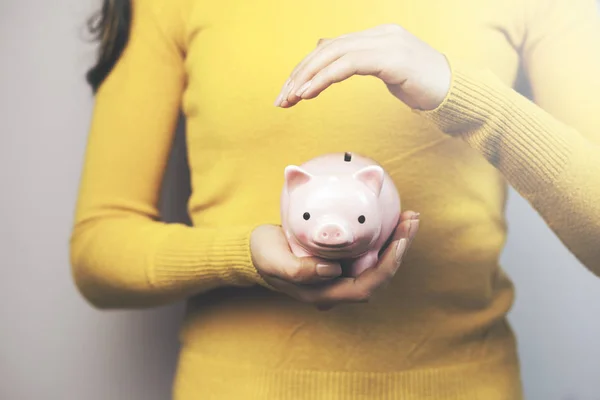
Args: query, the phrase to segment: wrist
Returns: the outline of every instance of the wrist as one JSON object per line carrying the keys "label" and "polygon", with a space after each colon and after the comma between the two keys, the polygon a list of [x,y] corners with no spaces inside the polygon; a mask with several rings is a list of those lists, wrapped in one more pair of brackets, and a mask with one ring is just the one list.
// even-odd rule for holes
{"label": "wrist", "polygon": [[421,102],[419,107],[421,111],[429,111],[434,110],[441,106],[449,95],[453,81],[453,75],[449,60],[444,54],[438,52],[438,62],[431,64],[433,65],[437,65],[437,68],[429,73],[426,80],[426,83],[430,89],[429,91],[425,89],[425,99]]}

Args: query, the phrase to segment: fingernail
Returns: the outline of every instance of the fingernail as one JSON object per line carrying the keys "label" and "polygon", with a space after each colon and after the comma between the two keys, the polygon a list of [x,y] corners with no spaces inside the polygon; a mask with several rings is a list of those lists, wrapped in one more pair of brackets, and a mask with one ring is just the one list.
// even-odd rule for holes
{"label": "fingernail", "polygon": [[287,99],[289,96],[294,87],[294,82],[291,77],[290,77],[286,83],[283,94],[284,94],[284,99],[288,100]]}
{"label": "fingernail", "polygon": [[274,104],[274,106],[278,107],[282,102],[283,98],[282,94],[279,94],[279,95],[275,101]]}
{"label": "fingernail", "polygon": [[312,84],[312,80],[311,80],[302,85],[298,91],[296,92],[296,96],[299,97],[301,97],[311,85]]}
{"label": "fingernail", "polygon": [[405,251],[406,247],[407,239],[403,238],[398,241],[395,252],[395,259],[397,264],[400,264],[401,261]]}
{"label": "fingernail", "polygon": [[291,88],[288,87],[292,84],[292,82],[291,78],[288,78],[284,84],[275,102],[275,106],[280,106],[283,101],[283,100],[287,98],[287,95],[291,89]]}
{"label": "fingernail", "polygon": [[411,220],[418,220],[420,216],[420,213],[416,213],[411,216]]}
{"label": "fingernail", "polygon": [[408,233],[408,237],[411,241],[412,243],[412,240],[416,234],[417,231],[419,227],[420,221],[417,219],[411,221]]}
{"label": "fingernail", "polygon": [[334,277],[338,276],[342,273],[341,268],[341,266],[337,264],[317,264],[316,270],[318,275],[322,277]]}

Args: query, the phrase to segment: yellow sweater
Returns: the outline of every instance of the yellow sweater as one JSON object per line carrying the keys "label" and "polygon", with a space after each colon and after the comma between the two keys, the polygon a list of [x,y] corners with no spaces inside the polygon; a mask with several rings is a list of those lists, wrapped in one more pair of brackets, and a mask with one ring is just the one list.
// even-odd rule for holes
{"label": "yellow sweater", "polygon": [[[497,263],[506,237],[504,209],[507,184],[514,186],[532,204],[571,251],[594,273],[600,275],[600,28],[594,0],[400,1],[245,1],[135,0],[130,46],[97,95],[71,244],[74,278],[85,298],[100,308],[132,308],[157,306],[188,299],[188,311],[181,334],[183,347],[174,387],[175,399],[331,399],[458,399],[515,400],[522,396],[515,340],[505,318],[513,301],[513,285]],[[421,212],[421,229],[393,283],[370,304],[340,306],[324,313],[267,288],[251,263],[248,238],[257,224],[279,224],[279,200],[284,167],[327,152],[354,151],[378,160],[392,176],[402,196],[403,208]],[[293,67],[314,48],[318,39],[397,22],[447,55],[453,70],[452,90],[438,110],[414,112],[388,93],[383,84],[373,77],[355,77],[327,89],[322,95],[288,110],[272,106],[276,96]],[[185,113],[192,189],[188,207],[194,227],[161,222],[157,207],[159,190],[180,109]],[[534,103],[512,90],[521,64],[529,80]]]}

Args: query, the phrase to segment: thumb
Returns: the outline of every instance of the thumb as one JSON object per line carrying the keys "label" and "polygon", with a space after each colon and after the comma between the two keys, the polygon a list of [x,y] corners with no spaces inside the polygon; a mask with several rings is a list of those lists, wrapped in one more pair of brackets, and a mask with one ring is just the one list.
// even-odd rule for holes
{"label": "thumb", "polygon": [[331,41],[333,39],[327,38],[320,38],[317,43],[317,47],[321,45],[325,44]]}
{"label": "thumb", "polygon": [[266,245],[262,246],[254,246],[260,249],[261,268],[263,273],[275,277],[294,283],[315,283],[330,279],[341,275],[342,271],[340,263],[329,260],[324,260],[320,258],[311,256],[299,257],[293,254],[283,231],[280,227],[275,227],[259,240]]}

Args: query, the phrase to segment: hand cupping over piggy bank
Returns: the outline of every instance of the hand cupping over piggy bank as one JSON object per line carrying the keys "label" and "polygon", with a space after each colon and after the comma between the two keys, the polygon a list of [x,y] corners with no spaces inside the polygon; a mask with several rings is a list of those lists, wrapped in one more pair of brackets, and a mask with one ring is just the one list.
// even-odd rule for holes
{"label": "hand cupping over piggy bank", "polygon": [[284,169],[285,181],[281,196],[281,213],[282,227],[292,251],[297,257],[312,256],[339,261],[347,268],[346,274],[356,276],[377,264],[379,252],[386,243],[398,225],[401,210],[400,197],[394,183],[381,166],[371,159],[351,153],[335,153],[320,156],[312,159],[299,166],[290,165]]}

